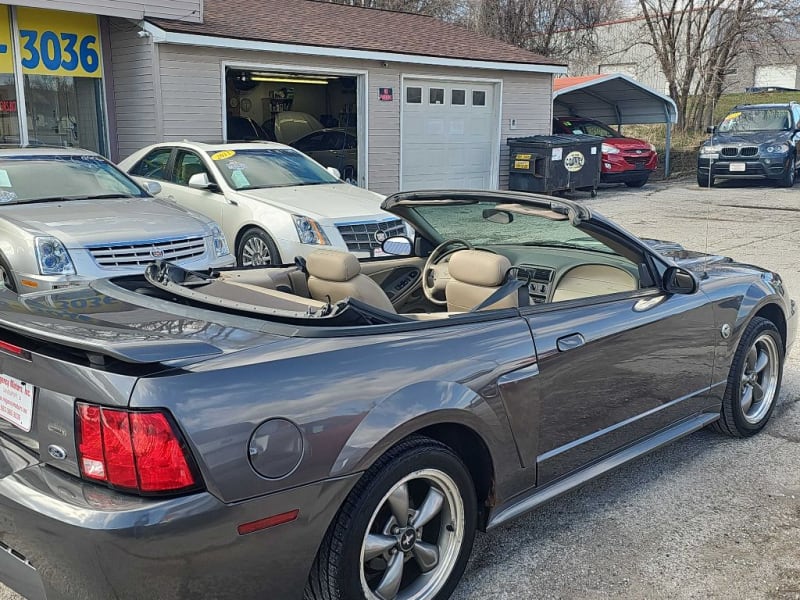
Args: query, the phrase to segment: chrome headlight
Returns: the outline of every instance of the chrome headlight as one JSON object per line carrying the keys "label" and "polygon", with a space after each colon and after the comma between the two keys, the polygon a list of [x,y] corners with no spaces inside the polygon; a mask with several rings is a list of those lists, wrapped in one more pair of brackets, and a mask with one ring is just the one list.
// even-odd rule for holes
{"label": "chrome headlight", "polygon": [[213,226],[211,229],[215,253],[217,257],[221,257],[229,255],[230,253],[229,247],[226,238],[218,226]]}
{"label": "chrome headlight", "polygon": [[601,152],[607,154],[615,154],[620,153],[620,150],[616,147],[612,145],[604,143],[602,143],[601,146]]}
{"label": "chrome headlight", "polygon": [[788,144],[781,143],[779,144],[774,144],[762,147],[766,153],[773,154],[784,154],[788,152],[790,148]]}
{"label": "chrome headlight", "polygon": [[36,255],[39,268],[40,274],[45,275],[75,275],[75,270],[73,263],[69,254],[61,241],[53,237],[35,237],[35,244]]}
{"label": "chrome headlight", "polygon": [[722,149],[722,145],[709,144],[705,144],[700,147],[700,153],[719,153]]}
{"label": "chrome headlight", "polygon": [[322,245],[330,245],[329,239],[318,222],[308,217],[296,215],[291,215],[298,234],[300,242],[305,244]]}

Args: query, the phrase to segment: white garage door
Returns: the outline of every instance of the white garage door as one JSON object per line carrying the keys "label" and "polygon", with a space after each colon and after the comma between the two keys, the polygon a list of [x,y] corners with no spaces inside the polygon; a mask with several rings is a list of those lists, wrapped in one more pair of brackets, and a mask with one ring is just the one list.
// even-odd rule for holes
{"label": "white garage door", "polygon": [[797,84],[797,65],[771,65],[769,66],[757,66],[755,70],[754,87],[783,87],[791,89],[795,88]]}
{"label": "white garage door", "polygon": [[401,189],[462,188],[484,189],[497,187],[496,175],[499,167],[499,124],[495,94],[495,84],[451,81],[435,81],[404,79],[403,94],[403,114],[401,136]]}

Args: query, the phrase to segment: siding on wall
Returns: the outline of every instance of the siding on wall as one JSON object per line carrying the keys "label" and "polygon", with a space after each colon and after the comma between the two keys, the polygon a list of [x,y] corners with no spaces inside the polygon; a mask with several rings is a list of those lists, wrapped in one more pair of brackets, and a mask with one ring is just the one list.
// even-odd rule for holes
{"label": "siding on wall", "polygon": [[191,22],[201,22],[202,14],[203,0],[156,0],[144,1],[114,0],[14,0],[13,4],[21,6],[59,10],[138,19],[146,17],[183,20]]}
{"label": "siding on wall", "polygon": [[120,159],[147,145],[160,141],[160,110],[157,101],[157,79],[155,59],[156,48],[150,38],[140,38],[137,34],[137,29],[129,22],[121,20],[113,20],[110,27],[111,73],[113,84],[118,152]]}
{"label": "siding on wall", "polygon": [[[507,137],[550,133],[552,81],[550,74],[527,74],[392,63],[386,66],[379,62],[325,57],[307,57],[260,52],[159,44],[158,53],[163,119],[163,139],[168,140],[194,139],[199,140],[218,140],[222,138],[223,63],[235,63],[239,66],[280,69],[289,65],[319,69],[367,71],[368,130],[368,184],[370,189],[386,194],[398,191],[399,182],[401,75],[440,76],[444,79],[472,78],[503,79],[500,172],[500,186],[505,187],[507,183],[508,161]],[[380,86],[394,89],[394,101],[382,103],[377,97]],[[509,127],[511,117],[517,119],[517,128],[511,131]],[[121,148],[121,157],[127,153]]]}

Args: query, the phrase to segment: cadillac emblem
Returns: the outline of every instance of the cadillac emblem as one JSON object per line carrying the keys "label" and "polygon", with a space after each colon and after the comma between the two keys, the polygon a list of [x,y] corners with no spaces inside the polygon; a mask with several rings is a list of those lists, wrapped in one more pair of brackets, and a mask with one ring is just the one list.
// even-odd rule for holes
{"label": "cadillac emblem", "polygon": [[153,248],[150,252],[151,257],[156,258],[162,258],[164,255],[164,251],[161,249]]}
{"label": "cadillac emblem", "polygon": [[387,238],[388,240],[388,236],[386,232],[382,230],[379,230],[374,233],[374,237],[376,241],[380,244],[382,244]]}

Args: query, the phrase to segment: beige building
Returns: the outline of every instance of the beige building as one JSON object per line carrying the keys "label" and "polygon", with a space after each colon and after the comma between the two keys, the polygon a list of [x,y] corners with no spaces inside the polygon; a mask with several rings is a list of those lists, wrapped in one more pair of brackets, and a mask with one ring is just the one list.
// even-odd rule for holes
{"label": "beige building", "polygon": [[[507,137],[550,132],[552,79],[567,68],[553,61],[429,17],[302,0],[162,0],[139,2],[116,0],[23,0],[0,7],[0,133],[4,142],[86,147],[118,159],[149,143],[189,138],[200,140],[242,139],[244,127],[259,137],[288,139],[323,129],[345,132],[343,147],[323,150],[352,161],[349,175],[359,184],[386,193],[412,187],[504,187],[508,176]],[[327,138],[323,133],[300,141],[308,148],[325,145]]]}

